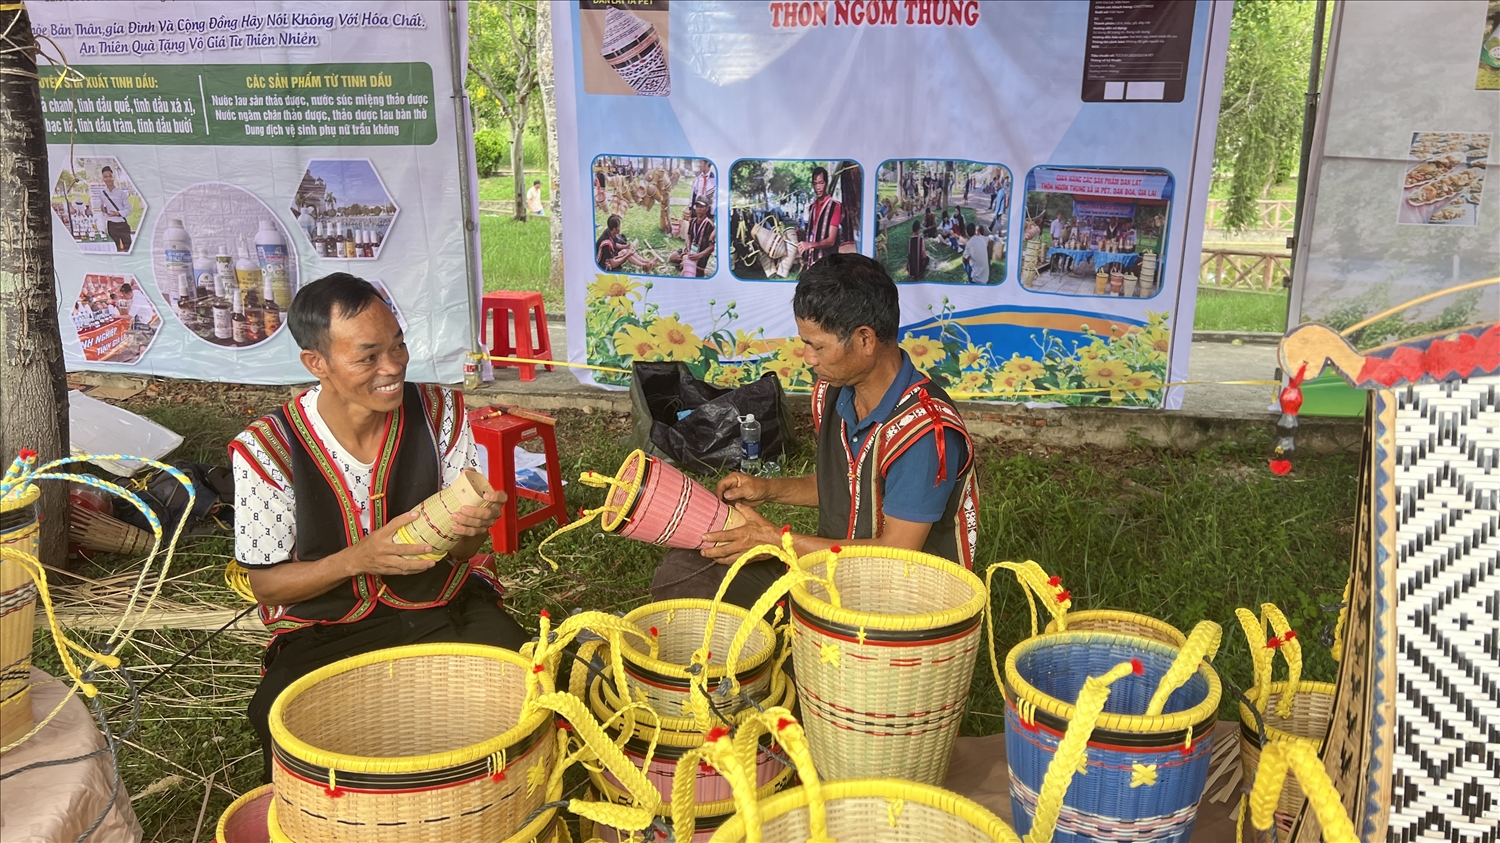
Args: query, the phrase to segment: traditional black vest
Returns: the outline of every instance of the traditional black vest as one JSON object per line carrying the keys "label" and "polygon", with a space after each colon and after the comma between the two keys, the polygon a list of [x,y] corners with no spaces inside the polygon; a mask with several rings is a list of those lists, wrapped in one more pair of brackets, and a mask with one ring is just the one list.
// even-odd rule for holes
{"label": "traditional black vest", "polygon": [[831,387],[821,380],[813,391],[813,413],[817,434],[817,479],[819,498],[819,535],[826,538],[879,539],[884,529],[883,501],[885,477],[894,460],[924,436],[937,436],[940,472],[946,471],[944,428],[961,432],[966,450],[965,461],[940,519],[932,527],[921,551],[971,567],[978,535],[977,487],[973,470],[975,449],[960,416],[946,393],[924,376],[904,393],[889,416],[868,433],[858,455],[850,452],[843,419],[837,413],[837,399],[843,387]]}
{"label": "traditional black vest", "polygon": [[[319,439],[301,405],[302,394],[248,428],[293,487],[295,499],[296,535],[295,560],[318,560],[349,547],[362,537],[360,513],[341,471]],[[391,516],[408,512],[441,488],[441,459],[433,432],[444,422],[442,389],[407,383],[402,406],[389,416],[384,440],[374,466],[370,502],[372,531],[380,529]],[[364,619],[382,605],[397,609],[419,609],[446,605],[471,572],[467,561],[451,565],[439,564],[416,574],[384,576],[361,574],[315,598],[284,607],[260,606],[262,620],[273,633],[283,633],[317,624],[351,623]],[[463,416],[462,398],[455,394],[451,424],[461,427]],[[234,449],[254,463],[255,457],[243,447]]]}

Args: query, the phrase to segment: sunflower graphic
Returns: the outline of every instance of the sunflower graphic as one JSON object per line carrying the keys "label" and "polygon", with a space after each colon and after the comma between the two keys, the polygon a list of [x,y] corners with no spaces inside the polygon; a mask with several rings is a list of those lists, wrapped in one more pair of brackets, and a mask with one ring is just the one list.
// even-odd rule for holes
{"label": "sunflower graphic", "polygon": [[1084,365],[1083,369],[1085,382],[1091,386],[1108,387],[1114,387],[1122,378],[1131,373],[1127,366],[1116,360],[1102,359]]}
{"label": "sunflower graphic", "polygon": [[664,317],[654,322],[649,329],[649,333],[663,359],[671,361],[690,361],[699,359],[703,353],[702,342],[690,327],[681,323],[677,317]]}
{"label": "sunflower graphic", "polygon": [[1024,358],[1017,353],[1001,367],[1003,373],[1016,376],[1029,381],[1043,375],[1045,371],[1043,364],[1028,356]]}
{"label": "sunflower graphic", "polygon": [[947,354],[940,341],[935,339],[908,334],[906,338],[900,343],[900,347],[906,351],[915,367],[924,372],[941,363],[945,358]]}
{"label": "sunflower graphic", "polygon": [[619,312],[632,312],[633,302],[640,301],[642,285],[632,280],[628,276],[598,274],[594,282],[588,286],[587,292],[591,302],[602,302]]}
{"label": "sunflower graphic", "polygon": [[631,361],[648,361],[661,359],[661,355],[657,347],[657,340],[649,331],[634,325],[628,325],[615,332],[613,337],[615,353]]}

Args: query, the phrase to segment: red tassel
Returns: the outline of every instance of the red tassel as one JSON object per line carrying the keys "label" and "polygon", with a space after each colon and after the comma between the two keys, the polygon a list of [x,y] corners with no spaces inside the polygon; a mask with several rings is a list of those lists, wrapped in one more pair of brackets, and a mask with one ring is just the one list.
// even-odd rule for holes
{"label": "red tassel", "polygon": [[1071,593],[1067,590],[1061,590],[1056,596],[1057,602],[1061,603],[1066,602],[1071,599]]}
{"label": "red tassel", "polygon": [[1144,666],[1141,660],[1137,658],[1131,659],[1131,665],[1134,675],[1144,675]]}
{"label": "red tassel", "polygon": [[649,628],[649,634],[654,638],[659,637],[659,632],[657,627],[653,626]]}
{"label": "red tassel", "polygon": [[557,727],[565,731],[573,732],[574,728],[566,719],[558,719],[556,722]]}
{"label": "red tassel", "polygon": [[729,730],[725,727],[721,726],[716,726],[707,733],[706,738],[707,742],[716,742],[729,734]]}
{"label": "red tassel", "polygon": [[706,762],[700,761],[699,768],[700,773],[707,774],[714,774],[715,772],[714,768]]}
{"label": "red tassel", "polygon": [[344,794],[342,790],[335,788],[329,788],[325,787],[324,789],[325,795],[331,798],[341,798]]}
{"label": "red tassel", "polygon": [[23,461],[37,458],[39,455],[36,450],[28,449],[21,449],[18,453],[18,457]]}
{"label": "red tassel", "polygon": [[539,612],[540,617],[543,618],[550,619],[550,612],[545,609],[541,609]]}
{"label": "red tassel", "polygon": [[1270,649],[1277,649],[1285,642],[1279,637],[1271,637],[1265,646]]}
{"label": "red tassel", "polygon": [[831,545],[829,549],[831,553],[837,554],[841,552],[841,545],[835,544]]}
{"label": "red tassel", "polygon": [[1282,459],[1273,459],[1269,461],[1269,467],[1272,473],[1278,476],[1283,476],[1288,474],[1292,469],[1292,464],[1290,460]]}
{"label": "red tassel", "polygon": [[777,731],[783,731],[796,721],[783,717],[778,719],[776,725]]}
{"label": "red tassel", "polygon": [[1061,585],[1061,580],[1060,576],[1054,575],[1049,578],[1048,583],[1051,586],[1056,587]]}
{"label": "red tassel", "polygon": [[540,664],[535,664],[532,669],[534,674],[539,675],[545,671],[544,665]]}
{"label": "red tassel", "polygon": [[495,783],[505,780],[506,777],[503,771],[498,771],[491,775],[491,781]]}
{"label": "red tassel", "polygon": [[1296,638],[1296,634],[1294,630],[1289,629],[1283,636],[1283,641],[1290,641]]}
{"label": "red tassel", "polygon": [[781,532],[783,535],[791,532],[791,528],[789,524],[782,527]]}

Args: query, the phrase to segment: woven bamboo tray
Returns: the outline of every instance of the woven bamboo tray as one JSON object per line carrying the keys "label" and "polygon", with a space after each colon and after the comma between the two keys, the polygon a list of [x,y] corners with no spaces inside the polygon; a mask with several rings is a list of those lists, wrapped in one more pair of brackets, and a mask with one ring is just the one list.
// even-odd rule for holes
{"label": "woven bamboo tray", "polygon": [[[0,553],[0,747],[15,742],[32,729],[35,722],[31,705],[30,680],[37,594],[36,585],[20,562],[8,554]],[[36,484],[27,484],[0,500],[0,550],[19,552],[35,558],[39,548],[39,523],[36,506],[41,490]]]}
{"label": "woven bamboo tray", "polygon": [[824,778],[900,778],[937,785],[944,779],[967,701],[987,597],[983,583],[973,573],[942,558],[907,550],[858,546],[838,552],[822,551],[798,559],[798,568],[810,576],[826,580],[831,572],[833,589],[811,578],[792,586],[790,600],[796,687],[814,757]]}
{"label": "woven bamboo tray", "polygon": [[280,830],[299,843],[322,841],[440,841],[505,839],[517,833],[542,803],[555,752],[553,716],[547,710],[523,708],[533,662],[511,651],[478,645],[430,644],[387,649],[340,661],[301,677],[279,696],[269,713],[274,755],[273,776]]}

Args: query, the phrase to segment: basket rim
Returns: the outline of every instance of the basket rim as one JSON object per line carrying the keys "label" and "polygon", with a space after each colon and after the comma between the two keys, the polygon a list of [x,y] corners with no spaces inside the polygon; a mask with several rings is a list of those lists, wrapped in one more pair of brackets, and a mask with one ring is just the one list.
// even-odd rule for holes
{"label": "basket rim", "polygon": [[601,514],[600,527],[607,533],[615,533],[629,520],[645,486],[652,466],[652,461],[642,449],[636,449],[626,457],[615,474],[614,479],[624,483],[622,476],[633,461],[639,461],[641,465],[634,480],[630,482],[630,488],[622,505],[617,508],[609,506],[609,497],[616,487],[610,487],[605,496],[604,509]]}
{"label": "basket rim", "polygon": [[[500,843],[516,843],[520,841],[535,841],[540,839],[547,828],[553,825],[558,818],[558,808],[554,806],[543,809],[536,818]],[[272,843],[297,843],[281,830],[278,817],[277,800],[273,798],[268,808],[267,821],[269,836]]]}
{"label": "basket rim", "polygon": [[[1020,676],[1016,666],[1019,656],[1039,646],[1058,646],[1070,643],[1090,644],[1099,641],[1110,643],[1122,642],[1159,651],[1170,659],[1175,657],[1177,649],[1153,639],[1115,633],[1086,631],[1049,633],[1028,638],[1014,646],[1006,655],[1004,670],[1005,682],[1017,697],[1065,721],[1072,722],[1076,706],[1043,693]],[[1192,707],[1179,712],[1150,716],[1101,712],[1096,729],[1137,734],[1179,731],[1193,727],[1211,718],[1216,718],[1222,691],[1220,680],[1213,670],[1200,662],[1195,673],[1205,677],[1209,687],[1204,699]]]}
{"label": "basket rim", "polygon": [[0,498],[0,512],[10,512],[35,503],[40,497],[41,489],[37,484],[28,482],[23,484],[5,496]]}
{"label": "basket rim", "polygon": [[226,841],[227,823],[233,815],[250,803],[268,794],[273,795],[272,802],[274,804],[273,784],[265,784],[248,791],[233,801],[221,814],[216,826],[215,839],[219,843]]}
{"label": "basket rim", "polygon": [[[907,549],[861,545],[852,545],[837,554],[841,563],[848,564],[852,559],[874,558],[922,566],[953,575],[971,588],[972,596],[959,606],[933,612],[901,615],[858,611],[834,606],[828,601],[812,595],[805,581],[793,585],[790,590],[792,599],[811,614],[830,622],[851,626],[890,631],[918,630],[953,626],[970,620],[980,613],[988,599],[988,593],[979,577],[959,564],[937,556]],[[797,567],[805,571],[815,565],[826,563],[834,554],[829,550],[821,550],[798,558]]]}
{"label": "basket rim", "polygon": [[[1176,627],[1164,621],[1145,614],[1115,609],[1087,609],[1089,610],[1070,611],[1064,616],[1066,623],[1082,620],[1098,619],[1123,621],[1137,624],[1169,634],[1178,641],[1176,646],[1180,647],[1187,642],[1187,636]],[[1043,630],[1048,633],[1079,631],[1095,631],[1102,632],[1102,630],[1092,630],[1054,629],[1058,621],[1054,617]]]}
{"label": "basket rim", "polygon": [[404,659],[437,656],[460,656],[502,661],[529,671],[531,662],[513,651],[484,645],[455,643],[431,643],[410,645],[373,651],[332,663],[300,677],[285,689],[274,701],[269,714],[269,728],[274,743],[286,752],[311,764],[341,771],[382,774],[412,773],[455,766],[485,758],[524,739],[544,726],[551,714],[544,709],[538,709],[506,731],[477,743],[444,752],[388,757],[360,756],[334,752],[315,747],[291,733],[284,723],[284,713],[289,704],[316,684],[351,671],[371,665]]}
{"label": "basket rim", "polygon": [[[694,718],[658,714],[660,731],[657,744],[690,749],[702,744],[704,737]],[[616,705],[621,701],[602,675],[592,677],[587,688],[585,702],[601,725],[618,711],[609,707],[612,701],[604,696],[608,693]],[[776,705],[791,709],[796,699],[794,684],[790,679],[783,684],[783,694],[780,700],[765,700],[760,703],[764,707]],[[641,730],[651,731],[651,726],[643,719],[638,719],[635,733],[627,740],[636,740]],[[619,726],[609,726],[604,731],[619,734],[623,729]]]}
{"label": "basket rim", "polygon": [[[1308,681],[1298,681],[1297,697],[1307,694],[1332,697],[1336,696],[1336,684],[1330,682]],[[1288,740],[1308,742],[1321,746],[1322,740],[1303,736],[1271,725],[1268,719],[1265,728],[1268,739],[1277,740]],[[1238,705],[1241,737],[1245,738],[1247,731],[1258,741],[1259,736],[1255,725],[1256,719],[1242,700]],[[1285,692],[1288,682],[1284,681],[1270,682],[1268,694],[1277,694]],[[1252,702],[1258,701],[1258,689],[1252,687],[1245,691],[1245,697]]]}
{"label": "basket rim", "polygon": [[[731,798],[709,802],[694,802],[694,819],[721,819],[736,814],[737,808],[735,800]],[[624,805],[630,798],[629,794],[606,779],[604,773],[590,769],[588,773],[590,786],[609,801]],[[756,796],[757,802],[763,802],[787,783],[796,772],[793,765],[784,765],[772,780],[757,788]],[[664,799],[658,817],[668,818],[672,817],[672,807],[669,799]]]}
{"label": "basket rim", "polygon": [[[623,619],[635,625],[637,619],[648,612],[671,611],[686,609],[698,609],[730,615],[739,621],[738,630],[749,618],[748,610],[734,605],[701,598],[678,598],[645,604],[627,613]],[[625,661],[668,678],[690,680],[695,677],[687,671],[686,666],[652,657],[647,652],[636,648],[629,643],[635,634],[626,634],[621,637],[622,650],[621,655]],[[756,629],[763,628],[764,646],[747,655],[743,650],[736,666],[736,677],[755,672],[773,655],[777,637],[773,628],[762,618],[755,618]],[[725,676],[726,666],[706,665],[706,676]]]}
{"label": "basket rim", "polygon": [[[844,779],[821,783],[825,803],[848,798],[872,798],[900,799],[956,815],[999,843],[1020,843],[1020,839],[1012,828],[997,816],[972,800],[939,787],[906,780],[888,779]],[[779,818],[793,811],[807,807],[809,800],[806,786],[799,786],[774,795],[760,804],[760,816],[762,823]],[[716,841],[736,841],[744,839],[743,816],[738,813],[722,825],[711,840]]]}

